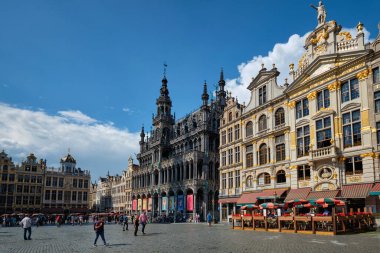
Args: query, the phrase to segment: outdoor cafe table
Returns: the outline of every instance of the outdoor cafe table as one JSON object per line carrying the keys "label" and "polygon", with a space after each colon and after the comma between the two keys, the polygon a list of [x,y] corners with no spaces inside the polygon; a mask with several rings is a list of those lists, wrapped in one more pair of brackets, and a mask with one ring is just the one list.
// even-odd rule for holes
{"label": "outdoor cafe table", "polygon": [[[253,219],[253,229],[255,230],[259,229],[260,230],[267,230],[267,224],[266,217],[262,216],[255,216],[254,214]],[[264,228],[260,227],[256,227],[256,225],[255,221],[263,222],[264,224]]]}
{"label": "outdoor cafe table", "polygon": [[[245,229],[245,222],[248,222],[248,224],[253,224],[252,215],[243,215],[242,218],[242,227],[243,231]],[[251,228],[253,228],[253,226],[249,226],[251,225],[247,226],[246,227]]]}
{"label": "outdoor cafe table", "polygon": [[297,223],[300,222],[307,223],[312,221],[312,216],[306,216],[308,215],[303,216],[294,216],[294,231],[297,233],[313,233],[314,229],[313,228],[313,222],[311,230],[307,228],[306,223],[303,230],[299,229],[298,230]]}
{"label": "outdoor cafe table", "polygon": [[278,222],[279,232],[286,231],[290,231],[294,232],[294,230],[290,230],[288,226],[288,229],[283,229],[282,224],[284,222],[288,222],[290,223],[294,221],[294,217],[292,216],[279,216],[278,218]]}

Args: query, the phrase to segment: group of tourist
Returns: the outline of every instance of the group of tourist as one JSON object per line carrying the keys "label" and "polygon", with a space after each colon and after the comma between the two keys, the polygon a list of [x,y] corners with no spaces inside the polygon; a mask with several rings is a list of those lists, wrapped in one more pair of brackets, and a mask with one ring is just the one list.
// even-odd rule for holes
{"label": "group of tourist", "polygon": [[[136,214],[136,215],[131,217],[132,222],[134,225],[134,236],[137,236],[139,225],[141,224],[142,228],[141,231],[145,236],[145,229],[148,219],[146,212],[141,213],[140,215]],[[106,240],[104,234],[104,229],[105,221],[104,217],[99,218],[94,224],[94,228],[96,236],[95,237],[94,243],[94,247],[97,247],[97,241],[99,237],[100,236],[105,246],[107,245]],[[125,215],[119,217],[119,222],[122,226],[123,231],[129,230],[128,229],[128,217],[125,213]]]}

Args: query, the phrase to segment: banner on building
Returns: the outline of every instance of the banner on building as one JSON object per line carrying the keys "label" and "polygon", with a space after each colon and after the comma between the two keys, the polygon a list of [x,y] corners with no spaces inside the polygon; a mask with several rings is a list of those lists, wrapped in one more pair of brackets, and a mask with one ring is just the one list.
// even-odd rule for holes
{"label": "banner on building", "polygon": [[184,202],[183,202],[184,200],[183,195],[178,195],[177,198],[177,210],[179,211],[183,211],[184,209]]}
{"label": "banner on building", "polygon": [[193,194],[189,195],[191,194],[187,195],[187,211],[193,211]]}
{"label": "banner on building", "polygon": [[135,211],[136,211],[137,204],[137,200],[135,199],[133,199],[132,204],[132,210]]}
{"label": "banner on building", "polygon": [[147,211],[147,200],[145,197],[143,200],[143,210],[146,211]]}
{"label": "banner on building", "polygon": [[138,199],[138,203],[137,201],[138,205],[137,203],[138,207],[138,211],[141,211],[142,209],[142,199]]}
{"label": "banner on building", "polygon": [[162,205],[161,210],[163,211],[167,211],[168,207],[168,199],[165,195],[165,197],[162,197]]}
{"label": "banner on building", "polygon": [[168,209],[171,210],[175,210],[175,197],[174,196],[170,196],[169,199],[169,203],[168,207],[169,205]]}
{"label": "banner on building", "polygon": [[152,198],[148,198],[148,211],[151,211],[152,209]]}

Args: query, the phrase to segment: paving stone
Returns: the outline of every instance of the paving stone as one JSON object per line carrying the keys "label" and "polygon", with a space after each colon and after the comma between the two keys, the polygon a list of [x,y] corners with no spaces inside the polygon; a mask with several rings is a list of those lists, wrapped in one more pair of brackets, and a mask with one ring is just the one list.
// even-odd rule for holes
{"label": "paving stone", "polygon": [[332,236],[308,235],[264,232],[232,230],[228,225],[219,224],[209,227],[205,224],[148,224],[146,228],[146,235],[142,235],[140,230],[137,237],[133,236],[133,226],[130,225],[129,230],[123,232],[121,225],[111,224],[105,224],[105,237],[110,246],[105,246],[99,237],[98,242],[98,247],[92,247],[95,236],[92,224],[80,226],[62,226],[58,228],[53,226],[32,227],[32,240],[28,241],[23,240],[23,230],[18,227],[6,228],[0,227],[0,253],[89,253],[108,252],[112,253],[121,252],[236,252],[258,252],[262,253],[273,252],[312,253],[316,252],[333,253],[339,252],[352,253],[362,252],[371,253],[380,251],[380,232]]}

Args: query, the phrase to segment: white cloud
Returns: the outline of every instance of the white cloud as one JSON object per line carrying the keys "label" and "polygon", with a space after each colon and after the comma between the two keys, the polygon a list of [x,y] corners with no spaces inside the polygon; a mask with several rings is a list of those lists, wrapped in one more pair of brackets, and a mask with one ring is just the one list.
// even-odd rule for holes
{"label": "white cloud", "polygon": [[88,124],[97,122],[96,121],[96,120],[84,114],[80,111],[76,110],[78,111],[58,111],[58,115],[59,114],[64,118],[69,121],[75,121],[73,122]]}
{"label": "white cloud", "polygon": [[[258,73],[261,68],[262,62],[267,69],[271,69],[274,63],[280,74],[276,82],[280,85],[284,85],[284,81],[289,75],[289,64],[293,63],[297,66],[297,62],[305,51],[304,46],[305,39],[311,33],[309,32],[302,36],[295,34],[291,35],[286,43],[276,43],[272,50],[268,52],[268,54],[264,56],[263,55],[253,56],[251,60],[242,63],[237,67],[241,76],[227,81],[226,89],[232,92],[232,96],[237,96],[240,102],[248,102],[250,99],[250,92],[246,89],[252,80]],[[353,38],[357,33],[356,28],[343,28],[343,30],[351,32]],[[370,41],[369,37],[370,35],[369,31],[364,28],[363,30],[365,34],[365,42]]]}
{"label": "white cloud", "polygon": [[124,112],[131,113],[134,111],[130,109],[131,108],[126,107],[121,110]]}
{"label": "white cloud", "polygon": [[71,148],[71,154],[77,159],[77,166],[91,171],[94,180],[100,175],[104,176],[109,169],[112,173],[120,173],[122,169],[127,168],[128,156],[138,152],[139,144],[138,146],[139,137],[138,133],[132,133],[125,129],[119,129],[107,123],[100,123],[94,119],[78,111],[61,111],[56,115],[49,115],[42,111],[35,111],[27,109],[21,109],[5,104],[0,104],[0,150],[4,149],[11,157],[18,162],[25,158],[27,154],[34,153],[38,158],[47,159],[49,166],[58,166],[60,158],[66,154],[68,148]]}

